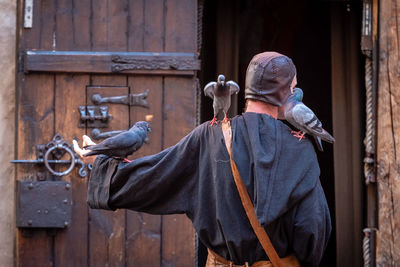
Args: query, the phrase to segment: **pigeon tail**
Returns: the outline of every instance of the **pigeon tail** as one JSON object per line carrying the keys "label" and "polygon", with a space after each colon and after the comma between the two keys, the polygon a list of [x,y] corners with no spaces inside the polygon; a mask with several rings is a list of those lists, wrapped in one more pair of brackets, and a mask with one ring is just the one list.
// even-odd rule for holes
{"label": "pigeon tail", "polygon": [[334,143],[335,142],[335,138],[326,131],[327,130],[322,129],[322,133],[318,135],[321,139],[325,141],[330,143]]}
{"label": "pigeon tail", "polygon": [[315,142],[317,147],[319,151],[323,152],[323,148],[321,140],[322,139],[318,136],[314,136]]}

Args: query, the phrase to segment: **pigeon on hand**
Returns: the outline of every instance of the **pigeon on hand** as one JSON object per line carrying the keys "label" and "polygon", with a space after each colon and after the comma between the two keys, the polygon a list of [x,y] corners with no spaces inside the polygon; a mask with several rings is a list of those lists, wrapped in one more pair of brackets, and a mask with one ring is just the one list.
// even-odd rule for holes
{"label": "pigeon on hand", "polygon": [[231,81],[225,82],[225,76],[221,74],[217,77],[217,82],[210,82],[204,87],[204,91],[205,95],[213,99],[214,118],[210,123],[211,126],[217,123],[217,115],[222,108],[224,115],[224,122],[229,121],[226,114],[231,104],[231,95],[234,93],[238,93],[240,89],[237,83]]}
{"label": "pigeon on hand", "polygon": [[128,130],[106,139],[100,143],[96,145],[91,145],[84,148],[91,151],[83,156],[88,156],[102,154],[112,157],[123,159],[126,159],[126,157],[136,151],[142,146],[145,141],[147,137],[147,133],[151,131],[150,124],[144,121],[136,122],[134,126]]}
{"label": "pigeon on hand", "polygon": [[312,110],[302,103],[303,91],[299,88],[294,88],[293,93],[288,99],[284,106],[284,116],[287,121],[293,126],[300,130],[299,132],[294,132],[296,137],[300,140],[304,137],[305,133],[307,133],[313,136],[316,142],[317,146],[320,151],[323,151],[321,139],[330,143],[334,143],[335,139],[325,130],[322,128],[322,124],[313,112]]}

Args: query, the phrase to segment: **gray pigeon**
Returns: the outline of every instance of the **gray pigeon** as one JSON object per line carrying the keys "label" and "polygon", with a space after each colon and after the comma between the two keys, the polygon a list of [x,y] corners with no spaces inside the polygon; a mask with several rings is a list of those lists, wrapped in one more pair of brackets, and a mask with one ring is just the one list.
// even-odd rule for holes
{"label": "gray pigeon", "polygon": [[224,121],[227,121],[228,119],[226,114],[231,104],[231,95],[234,93],[238,93],[240,89],[237,83],[231,81],[225,82],[225,76],[221,74],[217,77],[217,82],[210,82],[204,87],[204,91],[205,95],[213,99],[214,118],[210,123],[210,125],[214,125],[217,121],[217,116],[220,110],[222,110],[224,114]]}
{"label": "gray pigeon", "polygon": [[330,143],[334,143],[335,139],[325,130],[322,128],[322,124],[313,112],[312,110],[302,103],[303,95],[303,91],[299,88],[294,88],[293,93],[288,99],[284,106],[284,116],[287,121],[292,125],[304,133],[296,132],[296,136],[301,140],[304,136],[305,132],[313,136],[316,142],[317,146],[320,151],[323,151],[321,139]]}
{"label": "gray pigeon", "polygon": [[151,131],[150,124],[144,121],[136,122],[134,126],[128,130],[106,139],[100,143],[96,145],[91,145],[84,148],[92,151],[83,156],[88,156],[102,154],[112,157],[119,158],[123,159],[124,158],[136,151],[142,146],[145,141],[147,137],[147,133]]}

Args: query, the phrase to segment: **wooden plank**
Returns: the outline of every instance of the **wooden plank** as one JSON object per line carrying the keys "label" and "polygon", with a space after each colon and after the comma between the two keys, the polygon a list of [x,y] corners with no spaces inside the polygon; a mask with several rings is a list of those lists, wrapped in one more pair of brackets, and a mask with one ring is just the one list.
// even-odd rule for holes
{"label": "wooden plank", "polygon": [[[54,84],[53,77],[47,75],[38,74],[27,77],[26,82],[20,90],[19,94],[18,116],[17,159],[36,159],[36,144],[45,144],[53,138],[54,132]],[[53,266],[53,237],[48,234],[46,230],[38,229],[23,230],[19,229],[17,235],[17,266]],[[37,172],[46,173],[44,166],[17,164],[17,179],[26,180],[37,180]]]}
{"label": "wooden plank", "polygon": [[[125,210],[111,211],[89,209],[89,262],[90,266],[102,266],[106,265],[113,266],[124,266],[125,262]],[[91,98],[93,94],[98,93],[105,97],[109,96],[128,95],[127,87],[121,87],[126,85],[126,78],[122,76],[92,76],[92,85],[94,86],[87,90],[87,105],[93,105]],[[102,129],[102,131],[121,130],[125,130],[129,128],[127,117],[129,113],[128,106],[124,105],[109,105],[109,112],[113,115],[113,119],[109,123],[109,127]],[[109,87],[103,89],[101,86],[120,86],[115,88]],[[89,133],[91,129],[88,129]]]}
{"label": "wooden plank", "polygon": [[[164,103],[163,110],[164,136],[163,145],[167,147],[175,144],[196,126],[196,104],[195,97],[196,93],[195,78],[164,77]],[[165,0],[165,52],[193,52],[197,51],[197,1],[193,0],[189,1]],[[162,231],[163,235],[162,242],[162,257],[163,265],[172,266],[193,266],[195,261],[195,233],[192,225],[189,219],[183,215],[173,215],[169,216],[163,216]]]}
{"label": "wooden plank", "polygon": [[[126,242],[127,256],[127,262],[128,266],[160,266],[161,260],[160,250],[161,244],[161,216],[155,216],[136,212],[128,211],[127,216],[127,238]],[[161,150],[162,142],[162,77],[156,77],[152,78],[140,76],[131,76],[128,81],[131,88],[131,93],[140,93],[148,89],[149,93],[147,100],[150,106],[149,109],[141,107],[130,107],[130,124],[133,125],[136,121],[145,120],[145,115],[153,115],[151,125],[152,130],[149,136],[150,143],[144,145],[139,151],[134,154],[132,158],[136,158],[157,153]],[[148,257],[149,254],[153,256]]]}
{"label": "wooden plank", "polygon": [[[72,183],[72,216],[71,223],[64,231],[60,231],[55,237],[54,248],[54,256],[55,266],[86,266],[88,262],[88,214],[86,201],[87,191],[87,178],[81,178],[78,174],[78,167],[70,174],[62,178]],[[90,81],[88,75],[57,74],[55,85],[55,131],[63,136],[65,140],[71,144],[73,139],[82,140],[82,135],[85,134],[85,129],[76,127],[79,120],[78,105],[86,105],[85,90]],[[54,35],[54,43],[56,50],[90,50],[90,0],[77,1],[63,0],[56,0],[57,9],[55,14],[56,18],[56,25]]]}
{"label": "wooden plank", "polygon": [[165,0],[166,4],[165,23],[165,52],[193,52],[197,51],[197,1],[193,0],[188,1],[170,0]]}
{"label": "wooden plank", "polygon": [[[73,203],[71,224],[64,230],[57,233],[54,244],[55,266],[86,266],[88,258],[88,224],[87,226],[88,216],[86,200],[87,196],[87,181],[88,177],[82,178],[78,175],[78,168],[75,168],[72,173],[62,178],[72,183],[72,199]],[[86,133],[84,128],[78,128],[78,122],[80,117],[77,106],[86,104],[85,93],[85,89],[89,82],[89,75],[58,74],[56,78],[55,103],[55,132],[61,134],[66,141],[71,144],[73,139],[82,140],[82,135]]]}
{"label": "wooden plank", "polygon": [[[125,235],[126,210],[119,210],[114,212],[89,209],[89,266],[124,266],[126,261],[125,246]],[[127,30],[127,0],[110,1],[108,0],[92,0],[92,16],[91,31],[92,51],[126,51],[127,47],[127,38],[126,34]],[[109,105],[109,110],[113,117],[109,124],[109,128],[103,130],[126,130],[129,126],[129,122],[124,114],[129,114],[129,108],[124,105]],[[91,86],[127,86],[127,79],[125,75],[92,75],[91,80]],[[92,104],[91,95],[97,92],[104,96],[108,96],[125,95],[129,93],[126,88],[110,89],[92,88],[87,90],[87,104]]]}
{"label": "wooden plank", "polygon": [[[164,146],[168,147],[177,143],[183,137],[191,131],[196,125],[196,119],[195,91],[193,79],[187,78],[165,78],[164,117]],[[195,238],[193,226],[188,218],[183,215],[169,215],[163,217],[162,231],[163,235],[162,242],[162,256],[163,264],[170,266],[193,266],[195,259]]]}
{"label": "wooden plank", "polygon": [[91,31],[93,43],[92,49],[98,51],[126,51],[127,45],[127,40],[126,36],[128,19],[128,0],[116,0],[110,1],[108,0],[92,1],[92,31]]}
{"label": "wooden plank", "polygon": [[56,50],[90,50],[90,0],[81,0],[77,1],[63,0],[58,0],[57,3],[56,22],[55,41]]}
{"label": "wooden plank", "polygon": [[399,37],[398,18],[400,14],[397,8],[399,4],[398,1],[393,2],[381,1],[380,6],[379,23],[380,27],[379,32],[379,61],[378,98],[377,143],[377,165],[378,199],[378,208],[379,212],[377,237],[376,260],[377,266],[400,266],[400,180],[399,182],[400,172],[398,166],[400,151],[400,108],[398,104],[400,101],[400,79],[398,74],[399,42]]}
{"label": "wooden plank", "polygon": [[[51,140],[54,134],[54,76],[38,74],[25,76],[21,72],[18,76],[18,100],[17,153],[17,158],[24,159],[36,159],[35,151],[37,144],[45,144]],[[19,53],[27,49],[44,49],[51,50],[53,47],[53,35],[55,23],[54,15],[55,7],[54,1],[35,1],[33,9],[33,27],[30,29],[23,29],[23,11],[24,1],[19,0],[19,26],[18,30],[19,40]],[[16,243],[16,266],[53,266],[54,262],[53,255],[53,244],[54,240],[53,235],[49,234],[47,230],[42,229],[38,230],[23,230],[19,229],[17,232]],[[19,165],[16,170],[16,175],[17,179],[37,180],[37,174],[45,174],[46,172],[43,166],[23,166]]]}
{"label": "wooden plank", "polygon": [[107,1],[109,6],[109,10],[107,16],[108,16],[106,24],[107,24],[107,35],[108,47],[107,51],[127,51],[127,42],[128,20],[128,4],[129,0],[113,0],[111,1]]}
{"label": "wooden plank", "polygon": [[[126,228],[127,234],[126,246],[127,256],[127,266],[161,266],[161,227],[162,217],[138,212],[128,211]],[[144,1],[139,0],[130,2],[130,24],[133,28],[129,29],[128,44],[128,51],[162,51],[163,29],[163,14],[164,8],[163,1],[156,0]],[[142,147],[138,152],[133,155],[133,158],[154,154],[160,151],[162,147],[162,108],[163,86],[163,78],[158,76],[149,77],[142,75],[131,75],[127,77],[131,93],[140,93],[148,89],[149,93],[147,100],[150,105],[148,109],[140,107],[130,107],[130,123],[131,125],[140,120],[144,120],[146,115],[153,115],[151,123],[152,131],[149,136],[150,143]]]}
{"label": "wooden plank", "polygon": [[126,52],[96,52],[74,51],[26,51],[24,59],[24,68],[25,72],[63,72],[86,73],[113,73],[117,72],[134,73],[175,75],[194,75],[194,70],[199,70],[200,66],[200,62],[196,57],[194,53],[176,53]]}
{"label": "wooden plank", "polygon": [[[49,50],[54,48],[53,43],[55,27],[55,1],[39,1],[41,2],[34,1],[33,8],[33,24],[32,28],[28,29],[23,29],[23,24],[20,24],[20,30],[21,42],[23,49],[34,49],[43,50],[47,49]],[[24,6],[24,1],[21,1],[20,6]],[[19,15],[23,17],[23,12]]]}

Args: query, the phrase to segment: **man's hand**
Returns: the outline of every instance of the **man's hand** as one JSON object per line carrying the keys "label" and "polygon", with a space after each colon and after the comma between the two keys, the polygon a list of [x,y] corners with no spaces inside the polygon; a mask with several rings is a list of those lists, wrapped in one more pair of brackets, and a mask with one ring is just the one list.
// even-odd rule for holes
{"label": "man's hand", "polygon": [[[91,151],[83,148],[80,148],[78,142],[75,140],[71,141],[73,142],[74,151],[79,155],[84,163],[89,164],[93,164],[96,158],[96,156],[93,156],[85,157],[83,156]],[[82,147],[85,147],[89,145],[96,145],[88,136],[84,135],[83,136],[83,142]]]}

